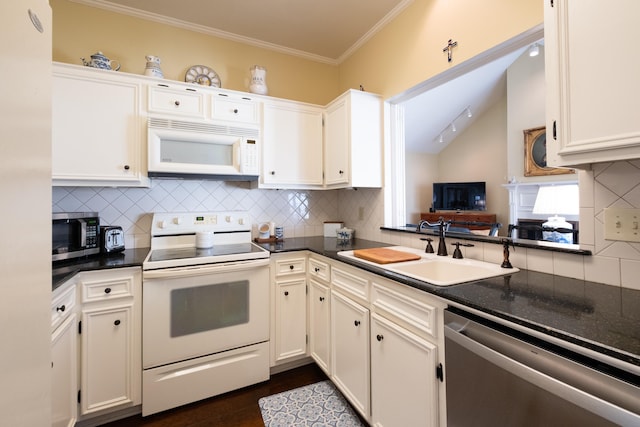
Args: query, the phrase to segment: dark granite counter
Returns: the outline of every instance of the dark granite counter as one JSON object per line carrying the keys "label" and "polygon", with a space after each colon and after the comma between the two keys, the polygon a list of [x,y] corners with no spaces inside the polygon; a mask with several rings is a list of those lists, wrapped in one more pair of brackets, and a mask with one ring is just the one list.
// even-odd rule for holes
{"label": "dark granite counter", "polygon": [[640,367],[640,291],[525,270],[521,270],[506,279],[502,277],[446,287],[438,287],[369,265],[338,256],[338,251],[387,246],[391,245],[359,239],[343,245],[334,238],[308,237],[288,239],[280,243],[261,245],[273,253],[302,250],[306,250],[359,267],[467,307],[475,309],[544,334],[612,357]]}
{"label": "dark granite counter", "polygon": [[[447,287],[439,287],[339,256],[338,251],[388,246],[392,245],[360,239],[345,243],[338,242],[336,238],[314,237],[288,238],[282,242],[261,244],[261,246],[273,253],[307,250],[343,262],[350,264],[432,294],[461,305],[475,309],[573,344],[598,352],[640,367],[640,291],[525,270],[510,275],[508,281],[501,277]],[[103,257],[98,256],[54,263],[52,284],[53,290],[80,271],[137,266],[141,266],[148,252],[148,248],[126,249],[123,253]]]}
{"label": "dark granite counter", "polygon": [[99,255],[54,262],[52,268],[52,290],[54,290],[77,273],[83,271],[128,267],[137,266],[141,266],[150,249],[148,248],[138,248],[134,249],[127,249],[123,252],[104,256]]}

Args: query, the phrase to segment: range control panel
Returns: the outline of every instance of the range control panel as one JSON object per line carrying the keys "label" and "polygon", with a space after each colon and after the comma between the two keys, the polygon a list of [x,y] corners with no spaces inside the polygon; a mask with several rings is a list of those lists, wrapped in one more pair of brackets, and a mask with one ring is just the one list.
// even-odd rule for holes
{"label": "range control panel", "polygon": [[192,234],[203,231],[223,232],[228,231],[251,231],[251,220],[247,211],[224,211],[222,212],[190,212],[168,213],[155,213],[152,220],[151,235],[156,236],[186,234]]}

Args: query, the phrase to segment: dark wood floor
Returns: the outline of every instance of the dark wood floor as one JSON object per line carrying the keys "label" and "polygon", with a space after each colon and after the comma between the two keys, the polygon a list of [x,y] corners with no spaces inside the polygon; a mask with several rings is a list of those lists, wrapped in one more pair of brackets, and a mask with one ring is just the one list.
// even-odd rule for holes
{"label": "dark wood floor", "polygon": [[146,417],[139,415],[103,425],[110,427],[134,427],[138,426],[167,427],[201,427],[208,426],[231,427],[264,427],[258,403],[259,398],[266,396],[321,381],[328,377],[314,363],[271,376],[269,381],[218,396],[157,414]]}

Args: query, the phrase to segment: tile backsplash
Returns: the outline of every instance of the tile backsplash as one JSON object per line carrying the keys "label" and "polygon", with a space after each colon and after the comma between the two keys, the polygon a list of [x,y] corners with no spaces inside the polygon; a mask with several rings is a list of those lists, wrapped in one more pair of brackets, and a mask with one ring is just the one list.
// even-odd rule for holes
{"label": "tile backsplash", "polygon": [[[382,232],[379,227],[384,224],[383,189],[372,189],[315,191],[297,190],[265,190],[252,188],[246,183],[188,180],[152,180],[150,188],[53,187],[53,211],[98,211],[104,225],[121,225],[125,231],[127,247],[149,247],[152,212],[189,211],[247,210],[255,222],[272,221],[285,227],[285,237],[297,237],[323,235],[323,221],[343,221],[345,225],[356,230],[356,237],[389,243],[418,247],[424,245],[413,235],[402,233]],[[596,164],[591,170],[579,172],[580,194],[580,247],[592,251],[592,257],[537,250],[517,250],[510,255],[513,263],[518,267],[640,290],[640,243],[604,240],[603,209],[611,206],[623,208],[640,208],[640,160]],[[469,257],[501,263],[502,251],[498,244],[478,244],[472,248],[467,248]]]}
{"label": "tile backsplash", "polygon": [[[52,195],[52,212],[91,211],[99,212],[103,225],[118,225],[123,227],[127,247],[148,247],[150,243],[150,229],[153,212],[188,211],[214,211],[237,210],[248,211],[254,223],[272,221],[285,227],[285,237],[296,237],[322,235],[324,221],[344,221],[346,225],[357,230],[368,228],[377,230],[383,222],[380,211],[371,206],[378,206],[378,198],[382,195],[382,190],[313,190],[267,190],[252,188],[249,183],[200,180],[153,179],[149,188],[73,187],[54,187]],[[356,235],[365,237],[368,233],[364,231]]]}

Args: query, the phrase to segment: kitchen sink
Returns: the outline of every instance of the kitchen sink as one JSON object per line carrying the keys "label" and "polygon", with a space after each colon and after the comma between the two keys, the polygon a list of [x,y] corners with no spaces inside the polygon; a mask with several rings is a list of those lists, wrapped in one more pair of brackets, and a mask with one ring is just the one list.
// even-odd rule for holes
{"label": "kitchen sink", "polygon": [[448,286],[495,277],[507,275],[520,271],[516,268],[506,269],[497,264],[471,259],[455,259],[450,256],[446,257],[425,253],[417,249],[399,246],[387,248],[390,249],[420,255],[420,259],[416,260],[383,264],[356,257],[352,251],[339,251],[337,255],[403,275],[438,286]]}

